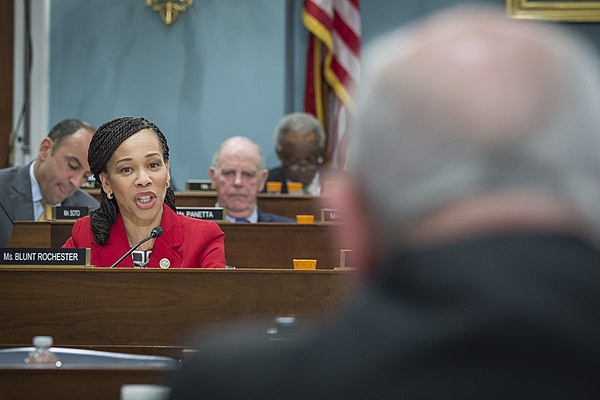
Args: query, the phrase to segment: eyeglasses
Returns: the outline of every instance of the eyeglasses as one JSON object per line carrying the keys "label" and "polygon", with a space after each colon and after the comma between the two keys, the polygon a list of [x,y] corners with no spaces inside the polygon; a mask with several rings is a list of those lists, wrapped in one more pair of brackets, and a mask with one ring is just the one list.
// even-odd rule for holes
{"label": "eyeglasses", "polygon": [[305,158],[283,157],[282,163],[285,167],[292,171],[317,169],[323,162],[323,157],[320,155],[316,156],[310,156]]}

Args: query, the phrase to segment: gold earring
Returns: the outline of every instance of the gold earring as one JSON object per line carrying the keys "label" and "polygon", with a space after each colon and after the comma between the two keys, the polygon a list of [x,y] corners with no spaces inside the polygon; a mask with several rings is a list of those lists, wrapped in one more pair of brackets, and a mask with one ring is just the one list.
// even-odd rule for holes
{"label": "gold earring", "polygon": [[109,192],[108,194],[107,192],[107,198],[111,200],[112,200],[114,196],[113,197],[113,192]]}

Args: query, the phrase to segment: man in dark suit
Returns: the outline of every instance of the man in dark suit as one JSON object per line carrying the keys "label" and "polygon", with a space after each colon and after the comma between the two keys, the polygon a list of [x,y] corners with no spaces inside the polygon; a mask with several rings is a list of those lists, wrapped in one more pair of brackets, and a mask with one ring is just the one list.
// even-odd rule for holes
{"label": "man in dark suit", "polygon": [[264,161],[260,147],[246,137],[236,136],[224,141],[214,155],[212,165],[209,170],[210,179],[217,193],[217,205],[224,208],[226,219],[230,222],[245,223],[268,222],[296,222],[289,218],[273,214],[261,212],[257,205],[257,195],[264,187],[268,171],[264,167]]}
{"label": "man in dark suit", "polygon": [[375,42],[365,56],[360,119],[355,152],[348,157],[354,181],[337,185],[335,195],[344,228],[339,231],[341,243],[350,244],[368,283],[344,313],[317,332],[294,340],[272,342],[241,332],[204,343],[174,381],[171,399],[215,398],[222,399],[497,399],[600,398],[600,387],[596,376],[600,366],[600,123],[600,63],[588,46],[557,27],[508,20],[500,9],[464,8],[444,12]]}
{"label": "man in dark suit", "polygon": [[275,151],[281,162],[281,166],[269,169],[267,182],[281,182],[282,186],[281,193],[288,193],[287,182],[302,182],[304,194],[320,195],[322,191],[323,181],[325,170],[322,165],[325,142],[325,136],[320,123],[316,118],[309,114],[303,113],[293,113],[284,116],[278,123],[275,130]]}
{"label": "man in dark suit", "polygon": [[35,161],[25,166],[7,168],[0,171],[0,203],[3,208],[0,212],[0,247],[6,247],[12,233],[13,225],[12,221],[21,220],[37,220],[46,218],[46,207],[54,205],[77,206],[87,206],[94,210],[99,206],[98,202],[91,196],[79,189],[90,173],[87,159],[88,147],[95,129],[87,123],[76,119],[68,119],[60,122],[51,129],[47,136],[41,141],[38,155]]}

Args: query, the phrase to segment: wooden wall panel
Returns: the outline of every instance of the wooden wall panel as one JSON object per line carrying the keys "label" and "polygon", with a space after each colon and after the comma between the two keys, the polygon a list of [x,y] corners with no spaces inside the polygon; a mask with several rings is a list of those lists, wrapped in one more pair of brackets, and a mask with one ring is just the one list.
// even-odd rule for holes
{"label": "wooden wall panel", "polygon": [[226,328],[231,322],[243,320],[248,328],[266,332],[278,315],[295,315],[301,324],[324,323],[347,302],[347,295],[354,285],[351,272],[341,271],[252,270],[204,270],[194,269],[160,270],[51,267],[17,267],[1,266],[0,271],[0,348],[29,346],[34,335],[52,335],[56,347],[81,347],[99,350],[167,355],[180,358],[184,349],[192,347],[208,332],[215,333]]}
{"label": "wooden wall panel", "polygon": [[[252,224],[234,224],[225,222],[220,224],[221,228],[225,234],[225,255],[227,264],[240,268],[258,268],[293,269],[293,258],[302,258],[317,259],[317,269],[331,269],[340,265],[340,249],[335,246],[336,229],[342,229],[340,225],[314,224],[303,225],[299,224],[266,223]],[[16,221],[8,247],[17,248],[36,248],[61,247],[70,236],[74,221]]]}

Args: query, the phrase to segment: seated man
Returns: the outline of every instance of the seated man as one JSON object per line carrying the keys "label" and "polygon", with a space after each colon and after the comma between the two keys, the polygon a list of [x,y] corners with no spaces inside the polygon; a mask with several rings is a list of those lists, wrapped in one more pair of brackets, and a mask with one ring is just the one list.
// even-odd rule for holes
{"label": "seated man", "polygon": [[96,209],[99,205],[97,201],[79,188],[90,173],[87,157],[89,145],[95,128],[83,121],[75,119],[68,119],[60,122],[51,129],[47,136],[41,141],[37,159],[25,166],[13,167],[0,170],[0,203],[2,207],[0,211],[0,247],[6,247],[12,233],[13,225],[12,221],[19,220],[39,220],[48,218],[48,208],[54,205],[77,206],[88,206],[92,210]]}
{"label": "seated man", "polygon": [[320,195],[322,187],[321,183],[322,175],[323,152],[325,144],[325,137],[320,122],[310,114],[302,113],[294,113],[284,116],[278,123],[275,132],[275,147],[276,153],[281,162],[281,167],[270,169],[267,181],[282,182],[281,193],[288,193],[287,182],[299,182],[303,184],[303,194]]}
{"label": "seated man", "polygon": [[257,195],[264,187],[267,175],[261,150],[258,146],[249,139],[241,136],[234,136],[223,142],[213,157],[212,165],[209,170],[210,179],[217,193],[217,205],[224,208],[226,220],[230,222],[254,223],[259,222],[295,222],[291,218],[260,212],[257,206]]}
{"label": "seated man", "polygon": [[353,250],[367,287],[348,294],[355,297],[344,313],[326,322],[313,335],[296,335],[294,340],[268,340],[263,328],[255,338],[249,331],[220,332],[213,340],[205,340],[185,363],[172,385],[171,400],[212,399],[420,399],[597,399],[600,395],[596,373],[600,356],[600,290],[600,89],[599,60],[587,46],[554,26],[510,21],[502,11],[464,7],[435,16],[374,42],[363,58],[359,127],[348,163],[350,183],[337,185],[333,195],[345,227],[337,231],[339,242]]}

